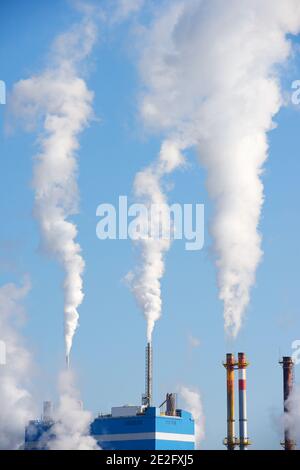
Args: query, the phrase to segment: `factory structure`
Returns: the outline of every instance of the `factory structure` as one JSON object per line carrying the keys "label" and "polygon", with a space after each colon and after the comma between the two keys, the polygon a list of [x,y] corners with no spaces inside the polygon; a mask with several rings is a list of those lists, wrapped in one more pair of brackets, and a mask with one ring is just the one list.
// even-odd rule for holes
{"label": "factory structure", "polygon": [[[177,397],[175,393],[167,393],[165,399],[158,408],[152,404],[152,387],[153,367],[152,346],[149,342],[146,347],[145,376],[145,392],[142,397],[142,403],[138,406],[125,405],[111,408],[111,414],[99,414],[90,425],[90,433],[95,439],[102,450],[195,450],[195,423],[191,413],[177,408]],[[240,352],[236,361],[233,353],[226,353],[226,360],[223,364],[226,370],[227,400],[227,435],[223,442],[228,450],[247,450],[251,443],[248,434],[247,415],[246,370],[249,364],[244,353]],[[25,430],[25,450],[32,450],[45,449],[48,442],[55,437],[52,430],[54,425],[53,415],[51,402],[44,402],[44,409],[42,419],[30,421]],[[294,364],[291,357],[284,356],[280,362],[283,370],[283,400],[285,413],[289,412],[287,402],[292,391],[294,375]],[[236,436],[235,421],[235,370],[238,370],[239,436]],[[284,429],[284,441],[281,444],[285,450],[293,450],[297,447],[288,429]],[[197,423],[200,427],[204,423]]]}
{"label": "factory structure", "polygon": [[[167,393],[165,400],[158,408],[152,404],[152,367],[153,363],[151,343],[148,343],[146,349],[146,369],[145,392],[142,397],[142,404],[138,406],[126,406],[113,407],[110,414],[99,414],[90,425],[90,433],[96,440],[101,449],[112,450],[193,450],[195,446],[195,424],[192,415],[187,411],[177,408],[177,398],[175,393]],[[51,430],[55,423],[52,417],[52,407],[50,402],[44,402],[44,412],[41,420],[31,420],[25,430],[25,450],[32,450],[45,449],[48,441],[55,437]]]}
{"label": "factory structure", "polygon": [[[233,450],[237,447],[241,450],[247,450],[251,442],[248,435],[247,403],[246,384],[246,369],[249,364],[244,353],[239,352],[237,361],[232,353],[226,354],[226,360],[223,364],[226,369],[227,397],[227,435],[223,442],[228,450]],[[279,362],[282,366],[283,372],[283,403],[284,413],[289,413],[288,403],[288,399],[292,393],[294,381],[294,363],[292,357],[288,356],[284,356]],[[235,425],[235,370],[238,370],[239,424],[239,437],[236,436]],[[281,443],[284,450],[296,450],[296,442],[291,435],[290,430],[286,428],[284,430],[284,439]]]}
{"label": "factory structure", "polygon": [[[291,357],[285,355],[279,363],[282,365],[283,373],[283,389],[284,409],[284,413],[287,413],[289,411],[287,401],[291,393],[293,388],[294,378],[294,363]],[[295,450],[296,446],[296,442],[294,441],[292,437],[289,429],[284,429],[284,440],[281,444],[286,451]]]}
{"label": "factory structure", "polygon": [[[227,381],[227,436],[224,440],[224,444],[228,450],[234,450],[237,445],[240,450],[246,450],[250,444],[250,441],[248,437],[247,422],[247,410],[246,387],[246,368],[248,365],[245,354],[241,352],[242,353],[238,353],[238,361],[236,361],[232,353],[228,353],[226,356],[226,360],[223,364],[226,369]],[[234,404],[235,374],[235,369],[238,369],[239,373],[238,383],[239,395],[239,439],[235,435],[235,408]]]}

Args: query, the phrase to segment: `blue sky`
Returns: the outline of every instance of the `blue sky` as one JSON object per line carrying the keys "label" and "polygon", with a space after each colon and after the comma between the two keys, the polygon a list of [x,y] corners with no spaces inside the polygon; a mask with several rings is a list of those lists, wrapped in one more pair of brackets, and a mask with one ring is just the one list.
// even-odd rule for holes
{"label": "blue sky", "polygon": [[[183,242],[175,241],[166,259],[166,273],[162,282],[163,312],[154,332],[155,402],[160,405],[166,392],[174,390],[181,384],[196,387],[201,391],[206,419],[206,435],[202,448],[221,448],[226,429],[225,371],[221,364],[226,352],[245,351],[251,364],[248,371],[249,434],[255,448],[278,448],[281,437],[273,421],[282,409],[282,378],[278,360],[281,355],[291,355],[291,342],[300,338],[299,291],[299,178],[300,167],[298,151],[300,116],[298,107],[287,105],[276,117],[277,127],[269,134],[270,150],[263,178],[265,186],[265,201],[260,229],[263,234],[264,257],[258,271],[245,323],[237,339],[229,343],[224,336],[222,305],[218,298],[215,267],[212,259],[209,223],[212,210],[205,187],[205,172],[201,169],[193,152],[189,152],[189,165],[172,176],[173,188],[168,195],[172,202],[205,204],[205,248],[198,252],[185,252]],[[103,202],[116,203],[120,194],[132,196],[132,185],[135,173],[148,164],[159,151],[160,138],[144,132],[137,114],[139,80],[130,46],[131,22],[100,32],[87,82],[95,94],[94,111],[97,118],[80,137],[79,167],[80,213],[72,219],[78,224],[79,239],[86,263],[84,278],[85,299],[80,309],[80,326],[73,342],[72,363],[78,373],[80,386],[85,406],[94,412],[109,411],[111,406],[127,403],[139,403],[144,384],[145,321],[123,279],[137,261],[131,241],[101,241],[96,238],[96,207]],[[0,284],[10,281],[20,282],[24,273],[29,273],[32,283],[32,289],[26,301],[28,319],[24,329],[26,340],[35,357],[34,383],[38,401],[55,396],[57,374],[64,362],[62,272],[56,261],[43,254],[39,247],[40,237],[37,224],[33,217],[32,158],[36,152],[35,135],[23,133],[19,128],[9,135],[4,130],[4,123],[8,116],[8,106],[0,106],[1,199],[0,264]],[[20,2],[13,0],[1,3],[0,58],[0,79],[5,80],[9,92],[15,82],[41,70],[45,64],[48,51],[55,36],[70,27],[79,16],[69,3],[62,0]],[[292,81],[300,78],[300,64],[295,60],[292,72],[286,72],[283,81],[288,97]],[[200,339],[200,347],[190,347],[189,336]]]}

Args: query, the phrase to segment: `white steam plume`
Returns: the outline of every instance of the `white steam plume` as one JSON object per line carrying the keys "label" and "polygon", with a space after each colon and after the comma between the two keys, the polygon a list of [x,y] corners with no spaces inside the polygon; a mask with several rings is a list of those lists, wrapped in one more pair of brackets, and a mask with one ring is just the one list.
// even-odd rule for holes
{"label": "white steam plume", "polygon": [[[171,232],[167,230],[170,226],[169,213],[166,195],[163,190],[163,177],[173,171],[185,161],[180,152],[180,145],[174,141],[167,140],[163,142],[159,156],[156,162],[137,174],[134,183],[134,193],[136,197],[148,210],[147,214],[141,213],[137,220],[140,230],[136,242],[139,245],[141,258],[140,263],[134,273],[129,273],[127,277],[138,304],[142,310],[147,322],[147,341],[151,342],[154,325],[161,315],[162,302],[161,297],[161,279],[164,273],[165,264],[164,259],[165,252],[169,251],[171,240]],[[152,210],[156,206],[157,210]]]}
{"label": "white steam plume", "polygon": [[12,283],[6,284],[0,287],[0,330],[1,352],[2,352],[0,364],[0,449],[7,450],[12,450],[20,448],[24,441],[24,429],[28,421],[34,414],[32,410],[32,401],[28,382],[31,363],[30,355],[23,345],[19,331],[24,319],[24,312],[20,303],[27,294],[30,289],[30,284],[29,279],[25,278],[23,284],[19,287]]}
{"label": "white steam plume", "polygon": [[261,176],[268,151],[267,132],[274,128],[273,117],[283,105],[278,78],[278,65],[284,63],[291,54],[292,46],[288,33],[297,34],[300,29],[300,4],[298,0],[227,0],[188,0],[168,2],[150,28],[146,31],[140,63],[140,68],[145,88],[141,103],[141,110],[145,122],[154,129],[181,136],[188,146],[197,146],[200,160],[207,171],[207,187],[215,206],[212,230],[218,275],[219,295],[224,304],[225,330],[234,336],[238,333],[249,298],[250,290],[255,281],[255,272],[262,255],[261,238],[258,227],[264,197]]}
{"label": "white steam plume", "polygon": [[[77,390],[74,386],[74,378],[71,371],[66,370],[61,373],[59,384],[60,399],[59,404],[54,413],[53,419],[55,423],[52,427],[50,432],[52,437],[46,444],[47,448],[51,450],[99,450],[96,440],[90,435],[90,425],[92,421],[92,417],[91,413],[83,409]],[[45,441],[41,443],[45,445]]]}
{"label": "white steam plume", "polygon": [[70,221],[69,217],[77,212],[78,192],[76,179],[77,173],[76,151],[79,147],[78,136],[88,124],[92,114],[91,106],[93,95],[88,89],[85,82],[80,76],[80,70],[83,66],[83,62],[90,52],[96,37],[96,31],[93,23],[88,19],[84,19],[81,23],[75,26],[68,32],[58,37],[54,44],[50,64],[41,74],[18,82],[13,88],[12,101],[15,113],[25,119],[27,127],[31,127],[38,118],[43,125],[38,140],[40,151],[34,160],[34,170],[33,185],[35,192],[35,213],[41,229],[43,244],[48,253],[55,256],[65,270],[64,289],[64,319],[66,356],[69,357],[74,334],[78,324],[78,308],[83,301],[82,280],[84,265],[80,245],[76,242],[77,230],[76,225]]}
{"label": "white steam plume", "polygon": [[195,422],[195,428],[196,448],[200,448],[199,447],[200,442],[204,439],[205,433],[205,420],[202,402],[200,393],[196,390],[189,389],[188,387],[182,386],[180,388],[180,393],[185,403],[185,407],[192,415]]}
{"label": "white steam plume", "polygon": [[141,9],[144,3],[144,0],[112,0],[114,1],[109,0],[108,4],[113,8],[112,18],[113,22],[121,22],[126,20],[136,13],[138,13]]}
{"label": "white steam plume", "polygon": [[300,385],[296,384],[293,389],[286,403],[286,406],[288,410],[284,415],[283,419],[284,427],[289,431],[291,439],[296,441],[299,448],[300,440]]}

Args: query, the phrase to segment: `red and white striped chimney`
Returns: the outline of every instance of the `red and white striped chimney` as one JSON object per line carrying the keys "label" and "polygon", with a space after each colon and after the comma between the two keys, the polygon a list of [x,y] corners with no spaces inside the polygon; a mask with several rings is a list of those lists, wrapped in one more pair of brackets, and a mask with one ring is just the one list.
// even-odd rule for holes
{"label": "red and white striped chimney", "polygon": [[245,353],[238,353],[238,358],[239,380],[239,440],[239,444],[240,450],[247,450],[247,448],[250,443],[248,438],[247,419],[247,407],[246,384],[246,368],[248,365],[246,358]]}

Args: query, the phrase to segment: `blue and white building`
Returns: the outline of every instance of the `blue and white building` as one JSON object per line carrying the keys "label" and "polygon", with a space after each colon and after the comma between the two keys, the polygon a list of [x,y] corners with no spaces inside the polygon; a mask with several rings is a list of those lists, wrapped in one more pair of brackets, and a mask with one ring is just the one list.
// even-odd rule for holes
{"label": "blue and white building", "polygon": [[113,407],[111,415],[97,417],[93,422],[91,426],[91,433],[96,439],[102,449],[127,450],[190,450],[194,449],[195,443],[194,421],[191,414],[186,411],[177,409],[174,417],[161,412],[160,408],[152,407],[145,408],[133,406]]}
{"label": "blue and white building", "polygon": [[[91,434],[97,441],[100,448],[107,450],[193,450],[195,445],[194,421],[192,416],[189,412],[179,409],[171,416],[161,411],[161,409],[156,407],[130,406],[122,406],[120,407],[113,407],[110,415],[100,415],[91,423],[90,430]],[[45,449],[46,443],[51,437],[51,429],[54,423],[49,419],[30,421],[25,431],[25,449],[30,450]]]}
{"label": "blue and white building", "polygon": [[[90,425],[90,433],[96,440],[101,449],[110,450],[193,450],[195,446],[195,424],[191,413],[177,408],[176,403],[176,393],[167,393],[165,401],[158,408],[152,405],[152,344],[147,342],[146,353],[146,374],[145,393],[142,397],[142,406],[132,406],[128,405],[112,408],[110,414],[104,415],[98,415]],[[42,420],[31,421],[25,429],[25,449],[46,449],[49,439],[55,438],[51,429],[55,423],[52,418],[52,407],[50,402],[45,402]],[[162,410],[165,404],[165,411]]]}

